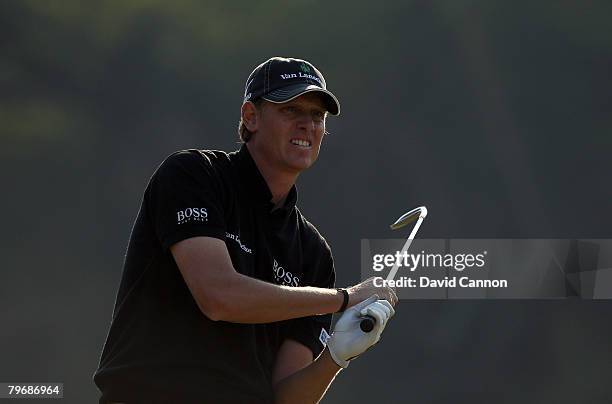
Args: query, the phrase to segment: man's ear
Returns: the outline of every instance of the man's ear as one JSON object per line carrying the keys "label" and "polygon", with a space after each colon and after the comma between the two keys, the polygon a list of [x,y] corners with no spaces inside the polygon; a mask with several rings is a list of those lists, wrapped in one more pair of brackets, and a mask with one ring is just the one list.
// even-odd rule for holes
{"label": "man's ear", "polygon": [[243,123],[250,133],[255,133],[258,128],[258,124],[259,120],[258,111],[254,103],[247,101],[242,105],[241,110],[241,115]]}

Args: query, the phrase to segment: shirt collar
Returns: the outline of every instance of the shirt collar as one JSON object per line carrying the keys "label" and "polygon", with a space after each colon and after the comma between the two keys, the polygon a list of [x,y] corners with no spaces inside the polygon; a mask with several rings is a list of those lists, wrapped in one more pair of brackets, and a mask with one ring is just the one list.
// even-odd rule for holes
{"label": "shirt collar", "polygon": [[[236,154],[236,163],[240,180],[242,184],[247,191],[250,198],[258,204],[266,206],[268,212],[272,211],[274,206],[271,201],[272,194],[264,178],[259,170],[248,149],[244,143]],[[276,210],[282,210],[288,213],[293,210],[297,202],[297,188],[294,183],[287,196],[283,205]]]}

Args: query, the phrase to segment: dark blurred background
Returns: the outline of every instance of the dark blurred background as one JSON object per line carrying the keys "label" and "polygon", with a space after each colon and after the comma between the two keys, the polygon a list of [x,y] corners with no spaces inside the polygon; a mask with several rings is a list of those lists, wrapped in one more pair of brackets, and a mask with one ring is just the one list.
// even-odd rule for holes
{"label": "dark blurred background", "polygon": [[[424,204],[430,212],[418,235],[430,238],[612,238],[610,171],[612,143],[612,3],[604,1],[517,1],[291,2],[151,1],[140,0],[91,2],[21,0],[0,2],[0,174],[2,181],[2,276],[0,284],[0,381],[52,381],[65,383],[65,403],[96,402],[98,395],[92,380],[110,321],[128,239],[146,183],[157,165],[171,152],[183,148],[238,149],[236,130],[244,83],[253,67],[273,55],[307,58],[320,68],[342,105],[342,116],[330,119],[319,162],[299,179],[299,206],[332,245],[340,287],[359,282],[360,239],[397,237],[387,225],[409,208]],[[323,402],[331,403],[603,403],[612,402],[611,302],[568,300],[529,301],[403,301],[382,342],[340,374]]]}

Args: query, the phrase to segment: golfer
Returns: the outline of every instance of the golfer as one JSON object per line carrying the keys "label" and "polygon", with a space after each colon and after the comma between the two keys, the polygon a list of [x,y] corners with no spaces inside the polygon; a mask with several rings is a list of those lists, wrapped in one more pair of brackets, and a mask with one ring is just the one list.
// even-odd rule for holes
{"label": "golfer", "polygon": [[[315,403],[321,399],[338,371],[378,341],[398,299],[392,289],[374,287],[372,279],[350,287],[336,289],[334,267],[330,246],[296,206],[298,196],[295,184],[300,173],[316,162],[324,135],[327,115],[339,115],[341,105],[327,88],[323,75],[310,63],[300,59],[273,57],[255,68],[246,82],[239,129],[242,145],[239,151],[186,150],[173,153],[162,162],[148,182],[130,238],[112,320],[94,380],[101,392],[100,403]],[[366,334],[358,327],[363,315],[375,318],[375,328]],[[343,312],[331,334],[332,313]]]}

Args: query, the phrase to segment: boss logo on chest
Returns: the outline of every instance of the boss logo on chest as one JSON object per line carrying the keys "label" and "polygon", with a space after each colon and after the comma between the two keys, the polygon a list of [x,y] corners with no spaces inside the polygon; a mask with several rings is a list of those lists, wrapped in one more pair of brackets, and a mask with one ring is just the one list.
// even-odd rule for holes
{"label": "boss logo on chest", "polygon": [[273,267],[274,279],[277,284],[288,286],[292,286],[297,287],[300,283],[300,278],[292,273],[288,271],[286,271],[283,267],[279,265],[275,258],[273,261]]}

